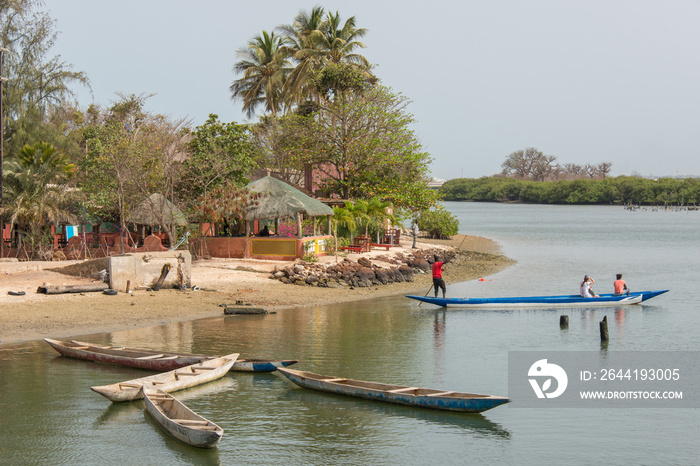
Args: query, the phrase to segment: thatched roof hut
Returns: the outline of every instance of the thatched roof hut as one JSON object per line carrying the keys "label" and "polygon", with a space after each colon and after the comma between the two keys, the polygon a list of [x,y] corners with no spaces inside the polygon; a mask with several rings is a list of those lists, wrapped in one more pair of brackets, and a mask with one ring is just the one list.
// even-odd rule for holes
{"label": "thatched roof hut", "polygon": [[257,205],[249,205],[243,218],[248,221],[261,220],[282,219],[297,216],[298,225],[300,226],[302,216],[312,217],[329,216],[333,215],[333,209],[321,202],[307,195],[286,183],[271,176],[267,176],[250,183],[246,186],[250,191],[267,194],[258,201]]}
{"label": "thatched roof hut", "polygon": [[187,219],[183,212],[169,201],[161,194],[153,193],[139,205],[137,209],[127,216],[126,222],[142,225],[160,225],[160,221],[159,216],[162,216],[165,224],[183,226],[187,225]]}
{"label": "thatched roof hut", "polygon": [[261,220],[292,217],[300,212],[306,216],[313,217],[333,215],[333,209],[284,182],[270,176],[266,176],[245,186],[251,191],[267,194],[260,199],[258,205],[249,206],[244,217],[247,220]]}

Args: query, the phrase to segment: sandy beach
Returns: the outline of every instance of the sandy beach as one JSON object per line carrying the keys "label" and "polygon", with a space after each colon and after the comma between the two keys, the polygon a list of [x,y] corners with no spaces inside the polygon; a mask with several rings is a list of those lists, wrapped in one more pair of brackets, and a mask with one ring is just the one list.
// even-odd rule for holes
{"label": "sandy beach", "polygon": [[[21,262],[6,260],[0,261],[0,345],[41,339],[46,337],[57,338],[112,331],[218,316],[224,313],[221,304],[247,303],[271,311],[282,312],[286,308],[342,302],[413,293],[425,294],[432,284],[430,274],[415,274],[415,281],[368,287],[354,287],[326,288],[288,284],[271,279],[272,272],[292,263],[287,261],[272,261],[233,259],[210,259],[193,261],[192,266],[192,288],[185,290],[163,289],[159,291],[135,290],[131,293],[120,292],[114,297],[99,292],[50,295],[36,292],[38,287],[44,285],[72,285],[94,283],[91,279],[69,276],[58,270],[77,261],[45,262]],[[418,248],[452,248],[461,250],[457,258],[444,267],[444,277],[449,289],[449,284],[489,276],[515,263],[501,254],[500,245],[484,237],[458,235],[449,240],[418,240]],[[390,251],[376,250],[361,254],[374,263],[381,264],[393,255],[410,253],[413,239],[409,238],[402,238],[400,247],[393,247]],[[334,255],[320,258],[321,263],[336,262]],[[10,296],[10,292],[26,292],[23,296]],[[358,255],[352,254],[347,259],[357,260]]]}

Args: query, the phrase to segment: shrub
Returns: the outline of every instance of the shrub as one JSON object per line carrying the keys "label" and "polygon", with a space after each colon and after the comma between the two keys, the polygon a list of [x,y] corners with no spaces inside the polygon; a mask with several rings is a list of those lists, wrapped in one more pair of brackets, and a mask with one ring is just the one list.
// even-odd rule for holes
{"label": "shrub", "polygon": [[418,218],[418,226],[421,231],[427,231],[429,238],[446,239],[458,233],[459,223],[457,218],[444,209],[439,206],[436,210],[426,211],[420,211]]}

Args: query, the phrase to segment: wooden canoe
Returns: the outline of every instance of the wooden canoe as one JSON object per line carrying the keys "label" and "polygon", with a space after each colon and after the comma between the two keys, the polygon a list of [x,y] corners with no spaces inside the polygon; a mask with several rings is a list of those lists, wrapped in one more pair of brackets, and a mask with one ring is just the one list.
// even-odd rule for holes
{"label": "wooden canoe", "polygon": [[298,386],[310,389],[325,392],[411,406],[450,411],[473,413],[482,412],[506,403],[510,402],[510,398],[488,395],[484,395],[405,386],[364,381],[321,375],[309,372],[281,368],[277,370]]}
{"label": "wooden canoe", "polygon": [[[190,365],[210,359],[216,358],[216,356],[196,354],[161,351],[146,349],[107,346],[73,340],[69,341],[61,341],[45,338],[44,340],[59,353],[64,356],[91,361],[163,372],[172,370]],[[249,372],[273,372],[278,367],[285,367],[297,363],[299,360],[282,360],[239,358],[234,364],[231,370]]]}
{"label": "wooden canoe", "polygon": [[218,444],[223,434],[223,429],[210,421],[194,412],[181,402],[162,390],[144,387],[144,401],[145,409],[154,419],[163,430],[181,442],[200,448],[212,448]]}
{"label": "wooden canoe", "polygon": [[195,386],[221,378],[230,370],[239,354],[235,353],[223,357],[208,360],[171,371],[108,385],[91,387],[92,390],[108,398],[113,402],[131,401],[143,398],[143,387],[150,388],[157,388],[167,392],[175,391]]}

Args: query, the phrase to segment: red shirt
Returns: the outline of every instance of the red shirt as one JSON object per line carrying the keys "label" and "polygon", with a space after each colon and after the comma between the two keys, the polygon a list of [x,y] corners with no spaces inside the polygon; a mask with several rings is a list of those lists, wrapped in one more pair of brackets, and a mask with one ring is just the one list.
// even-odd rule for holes
{"label": "red shirt", "polygon": [[442,278],[442,270],[443,262],[435,262],[432,266],[432,274],[433,278]]}

